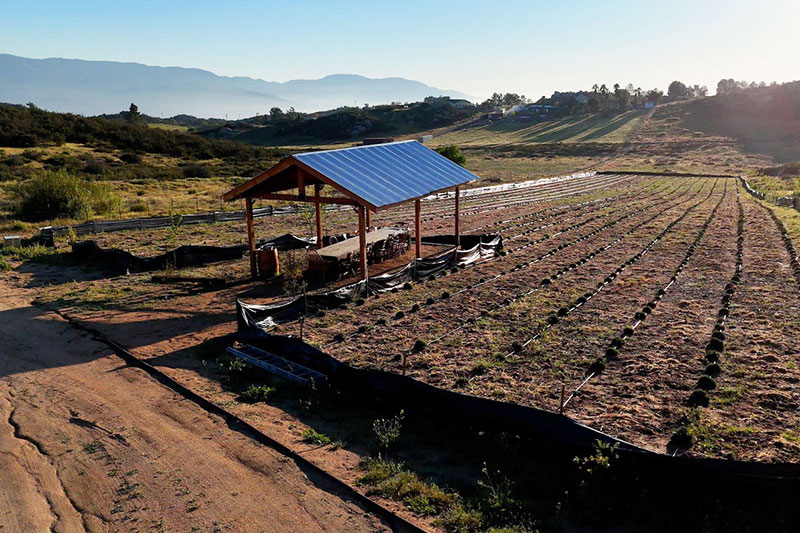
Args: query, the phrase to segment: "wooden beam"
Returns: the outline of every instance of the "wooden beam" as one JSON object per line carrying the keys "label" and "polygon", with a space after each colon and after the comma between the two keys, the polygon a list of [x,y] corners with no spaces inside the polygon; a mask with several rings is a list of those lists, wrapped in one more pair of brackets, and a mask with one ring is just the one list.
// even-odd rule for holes
{"label": "wooden beam", "polygon": [[361,205],[356,201],[348,198],[338,197],[326,197],[320,196],[317,200],[317,197],[305,198],[300,198],[299,196],[290,194],[270,193],[256,193],[253,197],[270,200],[276,200],[294,202],[316,203],[327,204],[335,204],[356,206]]}
{"label": "wooden beam", "polygon": [[359,230],[360,269],[361,280],[366,280],[368,276],[367,266],[366,245],[366,231],[365,208],[362,206],[358,206]]}
{"label": "wooden beam", "polygon": [[455,235],[455,239],[456,249],[460,248],[460,187],[455,187],[455,221],[454,225]]}
{"label": "wooden beam", "polygon": [[298,196],[303,199],[307,198],[306,197],[304,175],[303,169],[297,167],[295,169],[296,173],[298,189]]}
{"label": "wooden beam", "polygon": [[419,259],[421,258],[421,242],[420,225],[421,203],[418,198],[415,202],[415,242],[416,258]]}
{"label": "wooden beam", "polygon": [[256,256],[254,228],[253,205],[254,200],[251,198],[245,198],[246,210],[246,219],[250,265],[252,279],[256,279],[258,276]]}
{"label": "wooden beam", "polygon": [[316,229],[317,243],[317,248],[319,249],[323,246],[322,237],[322,218],[320,198],[320,193],[321,185],[318,184],[314,186],[315,200]]}

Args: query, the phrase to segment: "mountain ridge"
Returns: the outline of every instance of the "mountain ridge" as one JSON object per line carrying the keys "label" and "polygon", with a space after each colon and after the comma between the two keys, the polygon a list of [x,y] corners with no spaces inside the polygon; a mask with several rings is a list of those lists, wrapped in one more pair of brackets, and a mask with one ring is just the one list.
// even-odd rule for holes
{"label": "mountain ridge", "polygon": [[234,118],[267,113],[271,107],[294,107],[299,111],[317,111],[359,103],[379,104],[394,101],[415,101],[431,95],[470,98],[466,94],[451,90],[444,90],[401,77],[371,78],[356,74],[332,74],[316,79],[300,79],[277,82],[244,76],[221,76],[207,70],[193,67],[147,65],[136,62],[105,61],[59,58],[32,59],[8,54],[0,54],[0,101],[23,104],[31,101],[40,107],[56,111],[93,115],[118,112],[133,102],[144,112],[154,115],[168,116],[185,113],[201,117]]}

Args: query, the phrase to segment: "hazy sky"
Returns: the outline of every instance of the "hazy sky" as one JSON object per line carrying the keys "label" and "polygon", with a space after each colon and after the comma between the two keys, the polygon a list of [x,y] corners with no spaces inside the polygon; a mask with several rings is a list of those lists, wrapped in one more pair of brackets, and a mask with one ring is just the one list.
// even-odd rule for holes
{"label": "hazy sky", "polygon": [[512,91],[536,98],[553,91],[589,88],[595,83],[633,83],[644,88],[664,88],[674,79],[708,85],[712,93],[720,77],[772,82],[800,79],[800,0],[720,1],[524,1],[314,1],[292,0],[251,2],[231,0],[157,1],[0,1],[0,52],[36,58],[55,57],[141,62],[149,65],[199,67],[221,75],[254,77],[274,81],[319,77],[335,73],[353,73],[373,77],[398,76],[418,80],[442,89],[456,89],[481,98],[495,91]]}

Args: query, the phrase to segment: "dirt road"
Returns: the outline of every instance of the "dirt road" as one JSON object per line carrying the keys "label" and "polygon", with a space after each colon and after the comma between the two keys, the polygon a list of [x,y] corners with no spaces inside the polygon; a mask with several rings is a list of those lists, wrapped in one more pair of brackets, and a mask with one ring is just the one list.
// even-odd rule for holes
{"label": "dirt road", "polygon": [[228,429],[225,423],[164,387],[138,369],[128,367],[106,347],[54,315],[30,304],[32,296],[27,289],[12,289],[0,279],[0,531],[18,532],[131,531],[283,531],[383,531],[387,529],[380,521],[300,470],[293,461]]}

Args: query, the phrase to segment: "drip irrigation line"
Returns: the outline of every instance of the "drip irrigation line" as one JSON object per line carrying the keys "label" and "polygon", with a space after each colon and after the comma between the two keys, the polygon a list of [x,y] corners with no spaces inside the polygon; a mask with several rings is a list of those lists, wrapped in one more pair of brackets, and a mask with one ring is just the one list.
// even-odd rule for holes
{"label": "drip irrigation line", "polygon": [[[515,294],[504,299],[501,303],[495,304],[483,310],[476,316],[471,317],[462,321],[459,325],[452,328],[429,342],[428,345],[438,342],[450,335],[464,328],[465,326],[474,322],[481,317],[486,316],[495,311],[511,304],[512,302],[520,300],[541,289],[541,285]],[[674,203],[668,207],[663,209],[648,219],[636,225],[627,231],[624,235],[588,254],[583,258],[575,263],[576,267],[590,261],[597,255],[608,250],[636,230],[645,225],[651,222],[660,216],[665,212],[696,197],[703,189],[699,190],[693,196],[679,202]],[[522,264],[522,268],[526,268],[559,251],[560,250],[556,249],[530,261],[526,264]],[[539,337],[542,333],[537,333],[537,335],[520,344],[520,348],[524,348]],[[597,229],[575,240],[571,245],[586,239],[596,234]],[[560,278],[562,274],[572,269],[568,267],[547,279],[551,280]],[[514,349],[506,355],[512,355],[518,351],[518,349]],[[688,189],[678,197],[688,193],[691,189]],[[684,216],[694,207],[699,203],[688,210],[683,216]],[[575,308],[581,307],[582,303],[579,303]],[[619,218],[618,221],[628,217],[629,216]]]}
{"label": "drip irrigation line", "polygon": [[[535,259],[504,272],[467,286],[453,293],[451,297],[458,296],[474,289],[491,283],[499,279],[509,275],[514,274],[537,263],[542,260],[557,253],[614,225],[624,219],[637,213],[632,211],[632,213],[605,225],[600,228],[595,232],[592,232],[581,237],[563,247],[557,248]],[[354,337],[367,331],[362,326],[357,330],[339,339],[333,341],[323,346],[323,348],[328,348],[343,341]],[[461,324],[441,337],[430,342],[432,343],[437,342],[449,334],[462,329],[470,320]],[[564,232],[560,232],[551,236],[539,240],[538,242],[544,242]],[[494,260],[493,257],[476,263],[472,266],[475,266]],[[672,194],[678,190],[677,186],[667,194]],[[499,306],[489,307],[491,311],[496,310]],[[688,189],[678,197],[685,195],[689,191]],[[431,293],[428,293],[428,299],[431,299]],[[659,214],[663,213],[667,209],[663,209]],[[635,209],[635,207],[630,207],[629,210]],[[435,301],[444,301],[440,299]],[[533,291],[529,291],[526,295]]]}
{"label": "drip irrigation line", "polygon": [[[697,382],[697,386],[687,399],[687,403],[693,407],[707,407],[708,392],[697,392],[704,375],[712,379],[718,375],[720,370],[721,355],[724,349],[725,336],[724,332],[730,309],[731,301],[741,280],[741,275],[743,271],[744,233],[745,215],[740,196],[740,188],[736,187],[736,200],[738,213],[737,226],[737,257],[734,272],[725,288],[722,298],[717,320],[706,347],[706,354],[705,359],[708,363]],[[688,431],[688,422],[679,425],[669,442],[675,446],[674,455],[682,449],[688,449],[693,443]]]}
{"label": "drip irrigation line", "polygon": [[[727,195],[727,180],[722,196],[704,222],[694,240],[688,247],[683,259],[673,273],[668,283],[657,291],[656,295],[639,311],[635,312],[633,324],[629,326],[630,330],[635,331],[652,311],[651,303],[656,304],[662,299],[666,293],[676,282],[695,252],[697,246],[703,238],[715,215]],[[608,356],[603,356],[593,363],[588,372],[594,377],[604,370],[605,364],[609,360]],[[589,382],[586,378],[569,396],[563,404],[562,408],[566,406],[576,395],[582,386]],[[609,345],[608,349],[616,350],[617,355],[624,345],[615,346]],[[623,332],[620,337],[623,341],[634,333]],[[708,200],[713,192],[713,188],[708,197],[697,206]],[[602,367],[595,370],[591,369],[598,366]]]}

